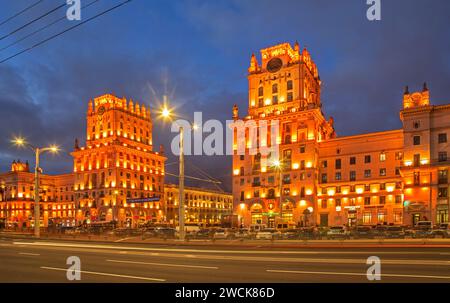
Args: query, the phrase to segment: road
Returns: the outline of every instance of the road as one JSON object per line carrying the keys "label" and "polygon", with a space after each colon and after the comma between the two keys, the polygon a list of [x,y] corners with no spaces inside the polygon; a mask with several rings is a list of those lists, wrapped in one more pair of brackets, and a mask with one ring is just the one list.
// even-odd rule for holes
{"label": "road", "polygon": [[381,282],[415,282],[450,283],[450,249],[433,247],[411,248],[295,248],[245,247],[195,246],[169,244],[165,245],[89,242],[27,239],[19,238],[0,238],[0,282],[67,282],[66,271],[69,266],[66,262],[69,256],[78,256],[81,261],[81,282],[186,282],[294,282],[368,282],[366,274],[369,265],[365,264],[368,257],[377,255],[381,260]]}

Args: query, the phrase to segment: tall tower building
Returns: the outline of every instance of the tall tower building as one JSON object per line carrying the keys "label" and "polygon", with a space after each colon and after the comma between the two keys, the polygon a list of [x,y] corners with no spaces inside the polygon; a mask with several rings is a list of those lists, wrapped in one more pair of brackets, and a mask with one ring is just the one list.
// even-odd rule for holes
{"label": "tall tower building", "polygon": [[[315,199],[318,176],[318,143],[334,137],[333,119],[326,120],[321,110],[320,89],[321,83],[317,68],[305,47],[301,52],[298,42],[293,49],[289,43],[284,43],[261,50],[261,65],[254,54],[251,57],[248,73],[249,92],[248,99],[248,116],[241,118],[245,121],[254,120],[258,126],[265,119],[269,125],[278,120],[279,129],[276,139],[278,146],[280,167],[274,167],[272,155],[265,156],[258,153],[252,156],[247,147],[244,155],[234,154],[233,159],[233,193],[235,207],[243,225],[264,224],[273,227],[282,222],[286,224],[293,222],[314,222]],[[268,131],[268,138],[258,138],[261,146],[276,144],[271,139],[273,135]],[[235,121],[239,118],[237,108],[233,112]]]}
{"label": "tall tower building", "polygon": [[153,150],[152,122],[149,108],[129,100],[106,94],[89,101],[87,115],[86,143],[84,147],[80,147],[77,139],[72,154],[74,158],[74,185],[77,215],[77,220],[82,222],[109,221],[113,220],[118,222],[119,226],[127,226],[134,227],[143,222],[161,220],[163,213],[164,157],[162,147],[159,153]]}

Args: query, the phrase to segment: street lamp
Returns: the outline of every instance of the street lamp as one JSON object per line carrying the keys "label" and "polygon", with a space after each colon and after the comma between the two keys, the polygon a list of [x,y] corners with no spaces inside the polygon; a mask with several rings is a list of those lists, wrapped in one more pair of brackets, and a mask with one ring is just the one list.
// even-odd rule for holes
{"label": "street lamp", "polygon": [[[184,200],[185,196],[184,191],[184,177],[185,179],[184,172],[184,128],[180,124],[179,129],[180,134],[179,155],[179,239],[184,242],[185,238],[185,207]],[[164,107],[161,111],[161,116],[166,119],[170,119],[173,115],[170,109],[167,108],[166,104],[166,100],[165,98]],[[196,130],[200,127],[194,123],[189,122],[191,125],[192,129]]]}
{"label": "street lamp", "polygon": [[6,202],[6,194],[5,189],[6,191],[6,186],[4,181],[3,180],[0,187],[2,190],[2,202],[5,203],[5,229],[7,229],[8,221],[8,206]]}
{"label": "street lamp", "polygon": [[36,238],[40,238],[40,214],[39,199],[40,201],[39,194],[39,177],[40,169],[39,165],[40,159],[40,155],[46,152],[50,152],[54,154],[58,153],[60,151],[59,147],[55,145],[51,145],[47,147],[36,147],[27,142],[24,138],[20,137],[15,137],[12,141],[16,146],[21,147],[28,147],[34,152],[35,156],[35,181],[34,192],[35,190],[34,197],[34,210],[35,216],[34,233]]}
{"label": "street lamp", "polygon": [[280,215],[282,226],[283,229],[283,212],[282,193],[282,162],[279,160],[277,159],[273,161],[273,168],[274,166],[277,170],[278,168],[279,176],[279,199],[280,211]]}

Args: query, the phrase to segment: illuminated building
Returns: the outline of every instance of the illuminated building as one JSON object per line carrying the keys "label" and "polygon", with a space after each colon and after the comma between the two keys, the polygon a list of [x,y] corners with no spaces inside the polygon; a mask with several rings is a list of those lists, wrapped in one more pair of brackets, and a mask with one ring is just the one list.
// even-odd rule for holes
{"label": "illuminated building", "polygon": [[163,149],[159,152],[153,151],[152,136],[152,122],[149,108],[132,101],[106,94],[89,101],[87,116],[86,145],[81,148],[76,141],[75,149],[72,153],[74,160],[74,185],[77,214],[77,220],[89,222],[96,221],[118,221],[119,226],[135,227],[142,223],[149,221],[159,221],[162,217],[164,174],[164,162]]}
{"label": "illuminated building", "polygon": [[[196,225],[201,224],[210,226],[211,225],[219,225],[223,222],[225,218],[233,213],[233,199],[231,194],[218,191],[193,187],[185,187],[185,209],[186,213],[185,220],[186,225],[192,224]],[[179,213],[178,211],[179,195],[178,185],[172,184],[166,184],[164,188],[165,198],[166,199],[167,221],[172,224],[177,222]]]}
{"label": "illuminated building", "polygon": [[[448,193],[449,148],[446,137],[450,134],[450,105],[433,106],[429,104],[429,91],[425,85],[422,92],[404,94],[404,108],[400,113],[403,129],[350,136],[336,137],[332,118],[326,119],[322,112],[320,96],[321,83],[317,68],[306,49],[301,50],[297,42],[293,49],[287,42],[261,50],[261,65],[255,55],[251,56],[248,77],[249,88],[248,115],[243,117],[244,121],[254,120],[258,126],[263,121],[279,120],[279,131],[276,135],[282,174],[271,162],[270,157],[259,154],[250,154],[249,129],[246,133],[246,143],[245,155],[238,155],[234,146],[232,178],[234,209],[244,225],[260,223],[275,226],[280,222],[303,226],[317,224],[325,226],[367,224],[412,224],[420,220],[431,220],[435,223],[448,221],[449,198]],[[258,134],[259,146],[271,146],[273,135],[268,130],[266,139]],[[239,119],[237,106],[233,110],[233,119]]]}
{"label": "illuminated building", "polygon": [[[15,160],[11,165],[11,171],[0,174],[0,218],[7,221],[10,227],[23,228],[31,228],[34,224],[34,173],[30,172],[28,162],[24,163]],[[60,224],[67,226],[71,226],[75,224],[75,207],[73,191],[73,174],[55,175],[51,175],[41,174],[40,178],[41,198],[41,226],[46,226]]]}

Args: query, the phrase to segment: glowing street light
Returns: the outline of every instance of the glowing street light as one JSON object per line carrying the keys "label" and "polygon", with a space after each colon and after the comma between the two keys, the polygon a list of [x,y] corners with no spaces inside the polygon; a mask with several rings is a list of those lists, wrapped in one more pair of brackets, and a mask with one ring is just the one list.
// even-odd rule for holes
{"label": "glowing street light", "polygon": [[[279,172],[279,197],[280,213],[281,223],[283,224],[283,211],[282,192],[282,162],[278,159],[276,159],[272,161],[272,166],[276,168]],[[283,229],[283,225],[282,226]]]}
{"label": "glowing street light", "polygon": [[39,148],[41,147],[36,147],[29,143],[22,137],[15,137],[12,141],[12,143],[19,147],[28,147],[34,152],[35,156],[35,184],[34,189],[35,193],[34,209],[35,223],[34,225],[35,231],[34,231],[36,239],[40,237],[40,220],[39,193],[39,189],[40,181],[39,183],[40,165],[40,154],[47,152],[50,152],[54,154],[58,153],[61,149],[56,145],[51,145],[47,147]]}

